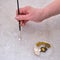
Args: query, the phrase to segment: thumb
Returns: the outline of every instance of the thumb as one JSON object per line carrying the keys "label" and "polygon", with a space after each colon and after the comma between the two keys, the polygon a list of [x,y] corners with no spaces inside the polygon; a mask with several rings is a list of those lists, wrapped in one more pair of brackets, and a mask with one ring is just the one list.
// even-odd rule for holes
{"label": "thumb", "polygon": [[29,20],[29,16],[27,15],[19,15],[15,17],[17,18],[15,19],[20,20]]}

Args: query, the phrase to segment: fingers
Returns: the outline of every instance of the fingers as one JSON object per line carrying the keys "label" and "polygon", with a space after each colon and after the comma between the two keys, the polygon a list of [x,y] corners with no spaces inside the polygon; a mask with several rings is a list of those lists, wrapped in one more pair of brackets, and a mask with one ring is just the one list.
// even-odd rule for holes
{"label": "fingers", "polygon": [[19,20],[29,20],[29,15],[20,15],[16,16],[16,19]]}
{"label": "fingers", "polygon": [[31,7],[29,6],[25,6],[27,7],[20,8],[20,15],[18,15],[18,9],[16,12],[16,20],[20,21],[19,20],[21,21],[20,24],[22,26],[24,26],[29,20],[29,15],[28,11],[29,11]]}
{"label": "fingers", "polygon": [[18,20],[22,21],[20,23],[21,26],[24,26],[29,20],[28,16],[26,15],[18,15],[17,17],[16,15],[16,20],[20,21]]}
{"label": "fingers", "polygon": [[27,6],[26,7],[20,8],[20,13],[27,13],[28,11],[29,10],[33,7]]}
{"label": "fingers", "polygon": [[[20,8],[20,14],[23,14],[21,13],[26,14],[26,12],[22,10],[25,8]],[[16,10],[16,17],[18,14],[18,10]]]}
{"label": "fingers", "polygon": [[24,23],[24,20],[21,20],[20,25],[22,26],[26,25]]}
{"label": "fingers", "polygon": [[[28,12],[32,7],[28,6],[25,7],[21,8],[20,9],[20,13],[27,14]],[[18,15],[18,10],[16,10],[16,15]]]}
{"label": "fingers", "polygon": [[24,26],[28,21],[29,20],[25,21],[23,19],[20,23],[21,26]]}

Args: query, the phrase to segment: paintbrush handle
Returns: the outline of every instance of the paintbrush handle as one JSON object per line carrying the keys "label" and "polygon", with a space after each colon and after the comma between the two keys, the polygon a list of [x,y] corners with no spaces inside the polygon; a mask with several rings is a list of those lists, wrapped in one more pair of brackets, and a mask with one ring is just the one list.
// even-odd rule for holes
{"label": "paintbrush handle", "polygon": [[21,31],[21,27],[20,22],[22,21],[19,21],[19,31]]}
{"label": "paintbrush handle", "polygon": [[[19,6],[19,1],[17,0],[17,3],[18,15],[20,15]],[[20,22],[22,21],[19,21],[19,28],[20,32],[21,30]]]}

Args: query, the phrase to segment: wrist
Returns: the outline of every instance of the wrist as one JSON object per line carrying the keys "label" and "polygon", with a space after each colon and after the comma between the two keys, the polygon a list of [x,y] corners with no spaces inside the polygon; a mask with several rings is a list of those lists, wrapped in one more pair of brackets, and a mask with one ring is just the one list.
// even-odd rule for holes
{"label": "wrist", "polygon": [[48,12],[44,9],[46,8],[42,8],[41,10],[40,8],[40,19],[39,17],[40,21],[40,22],[45,20],[48,16],[48,14],[45,14]]}
{"label": "wrist", "polygon": [[42,17],[41,15],[42,19],[41,17],[42,21],[52,16],[52,14],[50,10],[50,9],[45,7],[45,8],[42,9]]}

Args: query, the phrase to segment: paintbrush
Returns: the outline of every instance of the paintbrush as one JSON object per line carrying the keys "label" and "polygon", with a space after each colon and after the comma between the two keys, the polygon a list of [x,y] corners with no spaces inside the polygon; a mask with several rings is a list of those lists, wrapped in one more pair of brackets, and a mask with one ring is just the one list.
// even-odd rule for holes
{"label": "paintbrush", "polygon": [[[19,6],[19,1],[17,0],[17,5],[18,15],[20,15]],[[20,22],[22,21],[19,21],[19,31],[21,31],[21,29]]]}
{"label": "paintbrush", "polygon": [[[18,23],[19,21],[19,40],[22,39],[21,32],[21,24],[20,26],[21,22],[19,19]],[[18,15],[20,15],[19,6],[19,1],[17,0],[17,7]]]}

